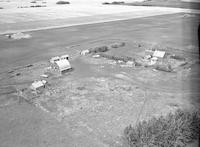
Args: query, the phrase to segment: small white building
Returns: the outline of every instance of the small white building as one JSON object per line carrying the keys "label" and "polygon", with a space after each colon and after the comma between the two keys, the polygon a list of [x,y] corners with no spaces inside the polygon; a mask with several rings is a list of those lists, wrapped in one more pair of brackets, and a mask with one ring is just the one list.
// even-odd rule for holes
{"label": "small white building", "polygon": [[69,60],[69,55],[65,54],[67,55],[63,55],[59,58],[62,60]]}
{"label": "small white building", "polygon": [[57,57],[53,57],[50,59],[50,63],[54,64],[55,62],[60,60],[60,57],[56,56]]}
{"label": "small white building", "polygon": [[158,58],[156,57],[152,57],[150,61],[150,65],[152,65],[156,64],[156,63],[158,60]]}
{"label": "small white building", "polygon": [[48,81],[42,80],[40,81],[35,81],[31,84],[30,89],[35,90],[36,91],[37,90],[41,90],[39,89],[45,88],[45,86],[47,82]]}
{"label": "small white building", "polygon": [[59,72],[63,73],[61,72],[71,69],[71,66],[68,60],[58,60],[60,61],[56,61],[55,65],[56,63],[56,68],[57,70],[58,68]]}
{"label": "small white building", "polygon": [[153,54],[153,57],[162,58],[164,58],[165,54],[165,51],[163,51],[155,50]]}

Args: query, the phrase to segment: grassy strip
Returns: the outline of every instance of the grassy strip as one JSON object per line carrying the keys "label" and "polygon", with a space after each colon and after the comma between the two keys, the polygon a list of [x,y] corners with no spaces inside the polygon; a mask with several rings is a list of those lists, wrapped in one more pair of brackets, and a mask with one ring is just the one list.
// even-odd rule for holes
{"label": "grassy strip", "polygon": [[199,138],[200,122],[200,114],[196,112],[190,112],[179,110],[177,110],[174,114],[170,113],[165,117],[162,116],[158,118],[153,118],[148,121],[143,121],[138,124],[134,127],[130,126],[126,127],[124,131],[125,137],[130,147],[141,147],[145,146],[151,147],[155,146],[164,147],[183,147],[190,143],[194,141]]}

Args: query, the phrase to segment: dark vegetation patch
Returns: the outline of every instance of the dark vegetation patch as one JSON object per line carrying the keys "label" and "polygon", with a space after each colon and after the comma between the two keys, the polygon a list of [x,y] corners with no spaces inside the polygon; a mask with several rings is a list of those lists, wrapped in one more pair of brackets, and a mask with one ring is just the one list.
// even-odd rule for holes
{"label": "dark vegetation patch", "polygon": [[100,56],[111,60],[120,61],[126,62],[130,61],[134,61],[136,60],[132,57],[124,56],[117,56],[105,54],[102,53],[98,55],[100,55]]}
{"label": "dark vegetation patch", "polygon": [[117,48],[125,46],[125,42],[118,42],[120,43],[115,43],[111,44],[112,49],[113,48]]}
{"label": "dark vegetation patch", "polygon": [[192,2],[186,2],[179,0],[148,0],[141,2],[137,2],[127,3],[124,5],[140,6],[153,6],[168,7],[184,8],[195,9],[200,9],[200,3]]}
{"label": "dark vegetation patch", "polygon": [[179,55],[173,55],[171,56],[170,57],[170,58],[182,61],[185,61],[185,58]]}
{"label": "dark vegetation patch", "polygon": [[92,53],[96,53],[103,52],[107,52],[109,50],[107,46],[98,46],[100,47],[96,47],[89,50],[91,54]]}
{"label": "dark vegetation patch", "polygon": [[0,7],[0,9],[5,9],[2,7]]}
{"label": "dark vegetation patch", "polygon": [[170,113],[166,116],[165,117],[161,116],[158,118],[153,118],[147,121],[143,121],[138,123],[135,127],[131,126],[131,125],[125,128],[124,132],[125,136],[125,139],[128,143],[130,147],[142,147],[146,146],[151,147],[155,146],[166,147],[184,147],[188,144],[191,143],[199,138],[200,122],[200,116],[199,112],[190,112],[181,110],[177,110],[174,114]]}
{"label": "dark vegetation patch", "polygon": [[156,65],[155,69],[158,70],[168,72],[172,72],[173,69],[172,68],[170,64],[159,64],[157,65]]}
{"label": "dark vegetation patch", "polygon": [[36,1],[32,1],[29,3],[36,3]]}
{"label": "dark vegetation patch", "polygon": [[38,7],[46,7],[46,5],[34,5],[30,6],[31,8]]}
{"label": "dark vegetation patch", "polygon": [[107,2],[101,3],[104,5],[115,4],[113,5],[125,4],[125,2],[121,1],[114,1],[111,3]]}
{"label": "dark vegetation patch", "polygon": [[70,4],[70,2],[66,1],[59,1],[55,3],[60,5],[64,4]]}

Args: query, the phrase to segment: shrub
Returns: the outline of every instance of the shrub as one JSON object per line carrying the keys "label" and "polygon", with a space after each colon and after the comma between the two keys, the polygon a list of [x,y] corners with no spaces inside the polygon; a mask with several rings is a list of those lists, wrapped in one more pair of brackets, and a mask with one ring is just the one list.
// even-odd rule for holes
{"label": "shrub", "polygon": [[174,55],[170,56],[170,58],[182,61],[183,61],[187,60],[183,57],[179,55]]}
{"label": "shrub", "polygon": [[124,2],[122,1],[116,1],[112,2],[112,4],[124,4]]}
{"label": "shrub", "polygon": [[59,1],[55,4],[70,4],[70,2],[66,1]]}
{"label": "shrub", "polygon": [[111,44],[112,49],[113,48],[117,48],[125,46],[125,42],[121,42],[119,43],[115,43]]}
{"label": "shrub", "polygon": [[0,7],[0,9],[5,9],[2,7]]}
{"label": "shrub", "polygon": [[29,3],[36,3],[36,1],[32,1]]}
{"label": "shrub", "polygon": [[135,127],[129,126],[125,128],[124,132],[125,138],[128,143],[131,147],[141,147],[146,146],[151,147],[156,146],[169,147],[183,147],[197,139],[198,139],[199,135],[200,125],[200,117],[199,113],[195,112],[190,113],[190,112],[179,110],[177,110],[174,114],[170,113],[165,117],[161,116],[158,118],[153,118],[148,121],[143,121],[138,123]]}
{"label": "shrub", "polygon": [[46,7],[46,5],[33,5],[29,7],[35,8],[33,7]]}
{"label": "shrub", "polygon": [[135,59],[131,57],[125,56],[121,56],[121,57],[110,55],[104,54],[100,54],[100,56],[111,60],[119,61],[119,60],[124,62],[133,61],[135,62]]}
{"label": "shrub", "polygon": [[156,65],[155,69],[158,70],[166,72],[172,72],[173,69],[172,69],[171,65],[167,64],[160,64]]}
{"label": "shrub", "polygon": [[100,52],[104,52],[108,51],[108,47],[106,46],[101,46],[99,47],[95,47],[97,48],[90,49],[90,52],[96,53]]}
{"label": "shrub", "polygon": [[111,4],[108,2],[105,2],[101,4],[106,5]]}

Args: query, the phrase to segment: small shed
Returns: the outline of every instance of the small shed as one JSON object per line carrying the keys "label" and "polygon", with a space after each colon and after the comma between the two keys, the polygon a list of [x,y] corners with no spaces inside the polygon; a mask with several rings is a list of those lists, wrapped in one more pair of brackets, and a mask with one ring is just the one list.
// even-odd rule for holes
{"label": "small shed", "polygon": [[65,55],[63,55],[59,58],[62,60],[69,60],[69,55],[67,54]]}
{"label": "small shed", "polygon": [[156,57],[152,57],[150,61],[150,65],[152,65],[156,64],[156,63],[158,60],[158,58]]}
{"label": "small shed", "polygon": [[62,73],[64,71],[71,69],[71,66],[68,60],[58,60],[60,61],[56,61],[56,63],[55,63],[58,70]]}
{"label": "small shed", "polygon": [[46,85],[47,81],[43,80],[39,81],[35,81],[31,84],[30,88],[33,90],[38,90],[44,88],[45,88],[45,83]]}
{"label": "small shed", "polygon": [[153,50],[147,50],[149,49],[145,50],[145,56],[153,56],[154,52]]}
{"label": "small shed", "polygon": [[154,57],[163,58],[164,58],[165,54],[165,51],[162,51],[156,50],[153,55]]}
{"label": "small shed", "polygon": [[56,56],[57,57],[53,57],[50,59],[50,63],[54,64],[55,62],[60,60],[60,57]]}

